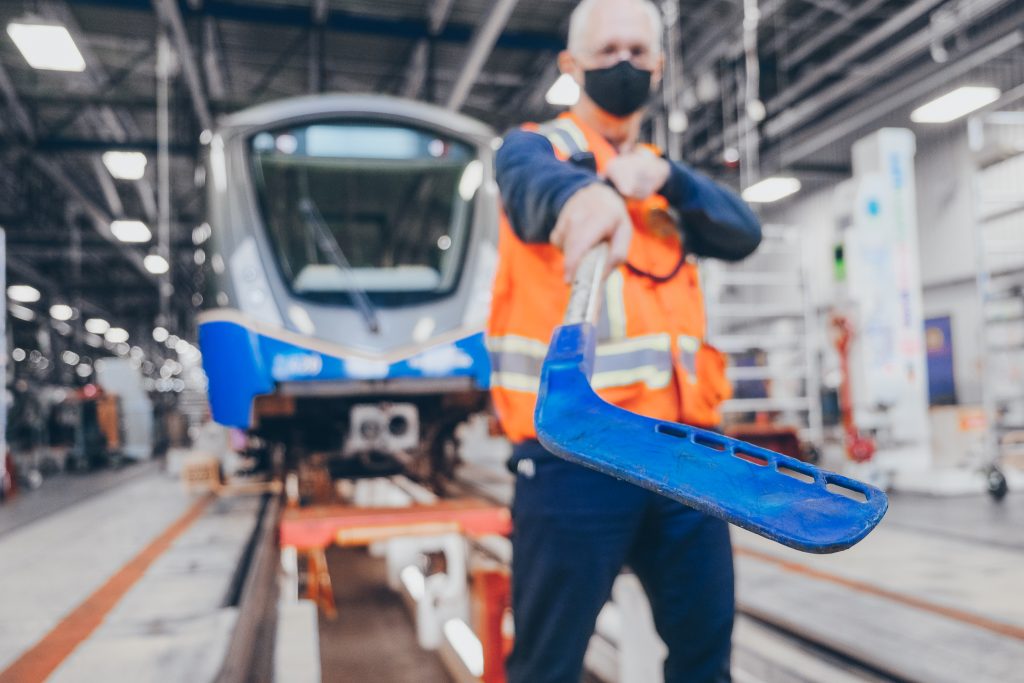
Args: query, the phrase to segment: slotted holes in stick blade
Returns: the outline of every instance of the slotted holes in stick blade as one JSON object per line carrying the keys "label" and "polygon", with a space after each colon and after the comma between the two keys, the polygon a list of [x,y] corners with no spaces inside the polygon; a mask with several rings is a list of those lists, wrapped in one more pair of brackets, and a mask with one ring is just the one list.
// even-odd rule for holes
{"label": "slotted holes in stick blade", "polygon": [[858,490],[830,481],[826,484],[826,488],[830,493],[848,498],[857,502],[863,503],[867,502],[867,495],[862,491]]}
{"label": "slotted holes in stick blade", "polygon": [[684,428],[678,425],[659,423],[655,428],[656,432],[674,437],[687,439],[690,435],[690,432]]}
{"label": "slotted holes in stick blade", "polygon": [[740,448],[734,448],[733,452],[733,456],[759,466],[768,466],[768,460],[762,456],[752,453]]}
{"label": "slotted holes in stick blade", "polygon": [[782,474],[806,483],[815,483],[815,478],[812,473],[806,472],[796,468],[779,464],[776,469]]}
{"label": "slotted holes in stick blade", "polygon": [[[691,439],[691,431],[680,425],[665,423],[659,423],[654,427],[657,433],[683,439]],[[724,440],[720,441],[712,437],[697,433],[692,435],[692,441],[697,444],[719,452],[729,451],[728,445]],[[765,457],[748,452],[740,448],[733,447],[731,455],[758,466],[768,466],[768,461]],[[790,476],[806,481],[814,481],[814,476],[797,473]]]}
{"label": "slotted holes in stick blade", "polygon": [[723,441],[718,440],[708,435],[698,433],[693,436],[694,443],[716,451],[723,452],[727,449],[727,444]]}

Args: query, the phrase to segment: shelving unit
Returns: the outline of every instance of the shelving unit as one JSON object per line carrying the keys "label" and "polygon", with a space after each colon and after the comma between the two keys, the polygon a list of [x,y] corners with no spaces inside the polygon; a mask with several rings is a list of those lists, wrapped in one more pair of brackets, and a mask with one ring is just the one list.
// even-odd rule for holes
{"label": "shelving unit", "polygon": [[[754,255],[737,264],[708,260],[701,266],[708,319],[708,341],[730,357],[728,375],[738,390],[737,397],[723,405],[727,425],[749,423],[749,413],[771,413],[775,424],[796,426],[803,441],[820,444],[822,439],[822,415],[818,393],[820,370],[817,355],[815,318],[808,290],[803,244],[799,229],[789,226],[765,225],[763,243]],[[745,389],[763,381],[762,396],[745,396]]]}
{"label": "shelving unit", "polygon": [[973,188],[976,224],[975,235],[979,301],[982,323],[979,331],[983,362],[983,400],[988,417],[990,452],[1001,458],[1020,450],[1021,431],[1024,426],[1024,334],[1024,203],[1021,199],[1021,189],[1024,185],[1024,111],[976,116],[970,123],[970,142],[975,161]]}

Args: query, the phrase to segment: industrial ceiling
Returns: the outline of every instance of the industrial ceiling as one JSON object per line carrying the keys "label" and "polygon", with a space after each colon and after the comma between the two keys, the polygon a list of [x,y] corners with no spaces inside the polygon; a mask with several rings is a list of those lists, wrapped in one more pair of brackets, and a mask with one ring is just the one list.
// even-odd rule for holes
{"label": "industrial ceiling", "polygon": [[[160,319],[160,280],[143,263],[153,245],[124,243],[111,234],[110,221],[120,218],[141,219],[154,230],[158,218],[157,147],[157,41],[162,32],[176,55],[170,68],[170,271],[165,325],[187,337],[202,294],[201,246],[193,243],[194,230],[203,223],[202,134],[219,116],[267,100],[313,92],[377,92],[424,99],[476,116],[500,131],[520,121],[548,117],[556,111],[545,100],[574,0],[4,0],[0,5],[0,25],[31,17],[66,26],[85,59],[81,72],[40,71],[31,67],[6,34],[0,36],[0,224],[7,232],[8,280],[34,285],[48,302],[72,302],[84,317],[103,317],[142,340]],[[1024,76],[1024,3],[1002,0],[673,0],[661,4],[669,16],[679,13],[668,34],[677,77],[656,104],[649,134],[682,158],[732,184],[782,169],[813,181],[848,174],[850,141],[879,125],[907,125],[909,109],[960,82],[983,80],[1002,89],[1008,101],[1018,101]],[[114,180],[101,163],[101,153],[113,150],[143,151],[151,162],[140,180]],[[17,335],[37,334],[29,321],[15,321]],[[764,116],[750,116],[751,98],[763,103]],[[663,124],[666,112],[675,112],[671,130]],[[751,66],[758,66],[759,80],[747,81]]]}

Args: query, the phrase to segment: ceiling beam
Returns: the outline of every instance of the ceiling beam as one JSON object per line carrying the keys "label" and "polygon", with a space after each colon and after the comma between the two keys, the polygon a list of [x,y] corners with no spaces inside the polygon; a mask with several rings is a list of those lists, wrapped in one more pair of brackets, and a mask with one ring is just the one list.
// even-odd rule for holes
{"label": "ceiling beam", "polygon": [[[991,13],[1005,5],[1010,0],[979,0],[970,6],[971,12],[966,12],[959,17],[961,22],[957,27],[926,27],[901,40],[891,48],[869,61],[861,64],[842,80],[804,99],[794,106],[787,106],[807,90],[812,80],[802,81],[767,103],[769,113],[776,115],[763,127],[767,136],[776,137],[817,118],[821,112],[862,89],[869,88],[876,79],[890,73],[895,68],[928,51],[934,40],[943,38],[954,30],[967,30]],[[905,11],[852,45],[828,62],[832,70],[847,70],[851,64],[840,65],[835,60],[846,53],[851,60],[865,51],[875,48],[879,41],[889,37],[907,25],[912,20]],[[922,0],[916,7],[923,14],[939,0]]]}
{"label": "ceiling beam", "polygon": [[519,0],[496,0],[486,20],[476,31],[470,44],[463,68],[447,100],[446,107],[454,111],[461,109],[503,30]]}
{"label": "ceiling beam", "polygon": [[155,193],[151,183],[146,177],[135,183],[135,187],[146,218],[151,222],[155,222],[158,217],[158,209],[155,197]]}
{"label": "ceiling beam", "polygon": [[822,47],[847,31],[858,21],[866,17],[883,5],[888,0],[866,0],[856,5],[842,20],[833,22],[826,28],[814,34],[781,57],[781,63],[784,69],[790,69]]}
{"label": "ceiling beam", "polygon": [[195,114],[201,128],[205,130],[212,130],[214,123],[204,87],[184,23],[179,4],[174,0],[152,0],[154,9],[169,32],[180,62]]}
{"label": "ceiling beam", "polygon": [[35,133],[32,118],[28,113],[17,94],[16,90],[5,69],[0,63],[0,90],[13,116],[15,127],[32,143],[35,139]]}
{"label": "ceiling beam", "polygon": [[36,155],[32,155],[32,161],[50,180],[63,189],[71,198],[79,203],[86,214],[91,220],[97,232],[109,242],[116,246],[126,260],[143,276],[145,280],[153,284],[158,284],[157,278],[144,267],[142,255],[135,249],[123,243],[114,236],[110,228],[111,216],[82,192],[77,183],[72,180],[59,166],[50,159]]}
{"label": "ceiling beam", "polygon": [[[20,98],[23,102],[43,106],[59,106],[64,107],[72,105],[89,106],[103,106],[144,110],[150,114],[156,106],[156,99],[152,93],[132,93],[127,90],[107,93],[86,92],[80,93],[64,92],[41,87],[31,88],[23,87],[20,92]],[[219,99],[210,99],[209,103],[213,111],[217,113],[234,111],[247,106],[249,100]]]}
{"label": "ceiling beam", "polygon": [[124,217],[124,207],[112,177],[98,155],[92,155],[90,158],[90,164],[103,194],[107,207],[112,215],[119,218]]}
{"label": "ceiling beam", "polygon": [[[65,193],[79,202],[91,219],[99,234],[116,246],[123,255],[143,276],[149,282],[156,284],[155,277],[144,267],[140,253],[116,239],[110,230],[110,216],[83,193],[77,184],[53,161],[42,156],[33,154],[29,155],[31,162],[57,185],[64,189]],[[16,120],[26,138],[34,140],[36,136],[30,120],[24,120],[16,114]],[[17,92],[12,88],[10,92],[5,91],[4,95],[8,100],[8,106],[14,111],[25,110],[17,96]],[[0,83],[10,81],[5,69],[0,62]]]}
{"label": "ceiling beam", "polygon": [[1017,29],[1000,37],[977,41],[977,48],[959,59],[943,64],[928,63],[923,67],[890,82],[861,99],[854,99],[851,104],[798,137],[788,138],[780,154],[780,163],[784,167],[800,162],[809,156],[846,136],[852,135],[869,127],[881,117],[902,107],[906,107],[953,82],[958,78],[976,68],[1024,46],[1024,30]]}
{"label": "ceiling beam", "polygon": [[[58,138],[38,138],[32,147],[32,151],[46,154],[53,153],[98,153],[106,151],[139,151],[154,155],[157,150],[157,141],[152,139],[138,140],[128,140],[117,142],[86,138]],[[191,159],[195,158],[197,151],[197,145],[174,144],[170,146],[170,154]],[[7,147],[16,147],[11,143],[0,143],[0,149]]]}
{"label": "ceiling beam", "polygon": [[[202,15],[233,21],[267,24],[284,27],[310,28],[314,22],[307,5],[248,4],[223,0],[205,0],[200,11]],[[328,30],[341,33],[372,35],[402,39],[430,38],[429,27],[425,21],[358,14],[341,10],[332,10],[324,25]],[[527,31],[505,31],[497,41],[498,47],[521,50],[557,52],[565,42],[561,35]],[[468,24],[453,24],[449,22],[437,37],[438,41],[465,44],[472,40],[476,27]],[[151,0],[75,0],[76,5],[104,6],[124,10],[149,11]],[[188,6],[179,0],[179,10],[186,11]]]}
{"label": "ceiling beam", "polygon": [[419,95],[427,78],[429,65],[429,52],[431,43],[443,30],[454,4],[454,0],[433,0],[428,11],[428,30],[430,34],[430,38],[420,38],[413,49],[412,55],[406,68],[406,78],[401,90],[401,96],[414,98]]}
{"label": "ceiling beam", "polygon": [[313,25],[309,31],[307,58],[307,91],[313,94],[323,92],[325,80],[324,76],[325,64],[325,23],[330,13],[329,0],[313,0],[310,9]]}
{"label": "ceiling beam", "polygon": [[[939,0],[919,0],[844,49],[821,68],[837,73],[849,71],[848,75],[809,97],[799,99],[801,94],[792,88],[808,89],[810,81],[816,78],[818,69],[805,80],[782,91],[767,103],[769,117],[763,126],[766,139],[778,139],[802,128],[810,128],[823,131],[815,137],[815,145],[836,135],[840,128],[847,128],[848,121],[842,120],[839,126],[834,125],[836,120],[832,115],[819,125],[821,112],[841,105],[867,87],[881,74],[889,73],[926,51],[937,34],[933,28],[927,27],[904,39],[887,51],[860,65],[853,70],[850,63],[840,64],[837,60],[845,54],[850,60],[876,47],[880,42],[901,30],[915,19],[924,16]],[[693,159],[697,162],[705,161],[720,150],[725,141],[735,134],[735,124],[729,124],[720,134],[709,136],[708,142],[694,152]],[[971,14],[964,17],[963,30],[978,24],[980,19],[1006,4],[1008,0],[980,0],[971,6]],[[787,153],[786,158],[791,162],[804,157]],[[801,144],[800,153],[805,153],[809,146]],[[857,101],[848,106],[856,107]]]}
{"label": "ceiling beam", "polygon": [[804,0],[809,4],[817,8],[824,9],[829,11],[839,16],[844,17],[848,16],[851,12],[851,8],[838,0]]}
{"label": "ceiling beam", "polygon": [[848,69],[854,60],[886,42],[894,35],[942,3],[945,0],[917,0],[917,1],[851,44],[845,47],[823,64],[817,65],[798,81],[767,103],[769,113],[778,113],[823,81]]}
{"label": "ceiling beam", "polygon": [[[102,61],[92,52],[91,43],[85,37],[73,13],[65,2],[49,1],[43,6],[46,12],[65,26],[75,39],[87,65],[85,77],[92,86],[93,93],[101,96],[106,93],[123,78],[131,73],[131,68],[112,78],[107,72]],[[85,112],[100,139],[111,135],[117,143],[121,143],[132,137],[141,137],[141,130],[130,114],[124,116],[107,104],[99,102],[96,108],[86,108]],[[155,195],[152,186],[146,178],[132,182],[149,219],[153,220],[156,214],[148,209],[155,206]],[[126,247],[125,254],[130,258],[136,255],[136,251]],[[109,226],[105,224],[99,228],[102,235],[104,230],[109,231]],[[145,275],[150,282],[155,278],[146,270]],[[108,144],[105,149],[94,149],[97,153],[113,148]],[[101,186],[110,179],[99,178]],[[115,212],[114,217],[121,216]]]}
{"label": "ceiling beam", "polygon": [[227,97],[227,81],[224,68],[216,21],[213,17],[205,17],[202,24],[203,40],[203,63],[206,80],[212,99],[221,100]]}

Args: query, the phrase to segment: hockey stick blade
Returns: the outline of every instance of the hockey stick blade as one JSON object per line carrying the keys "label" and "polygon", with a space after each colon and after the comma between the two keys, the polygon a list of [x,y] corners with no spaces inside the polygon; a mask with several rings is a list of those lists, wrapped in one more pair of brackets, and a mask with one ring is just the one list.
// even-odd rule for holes
{"label": "hockey stick blade", "polygon": [[824,471],[801,461],[714,432],[637,415],[602,401],[590,387],[596,336],[590,322],[564,325],[556,329],[542,371],[535,420],[538,437],[543,446],[558,456],[650,490],[792,548],[811,553],[829,553],[847,549],[862,539],[880,522],[888,507],[887,497],[881,490],[835,473]]}

